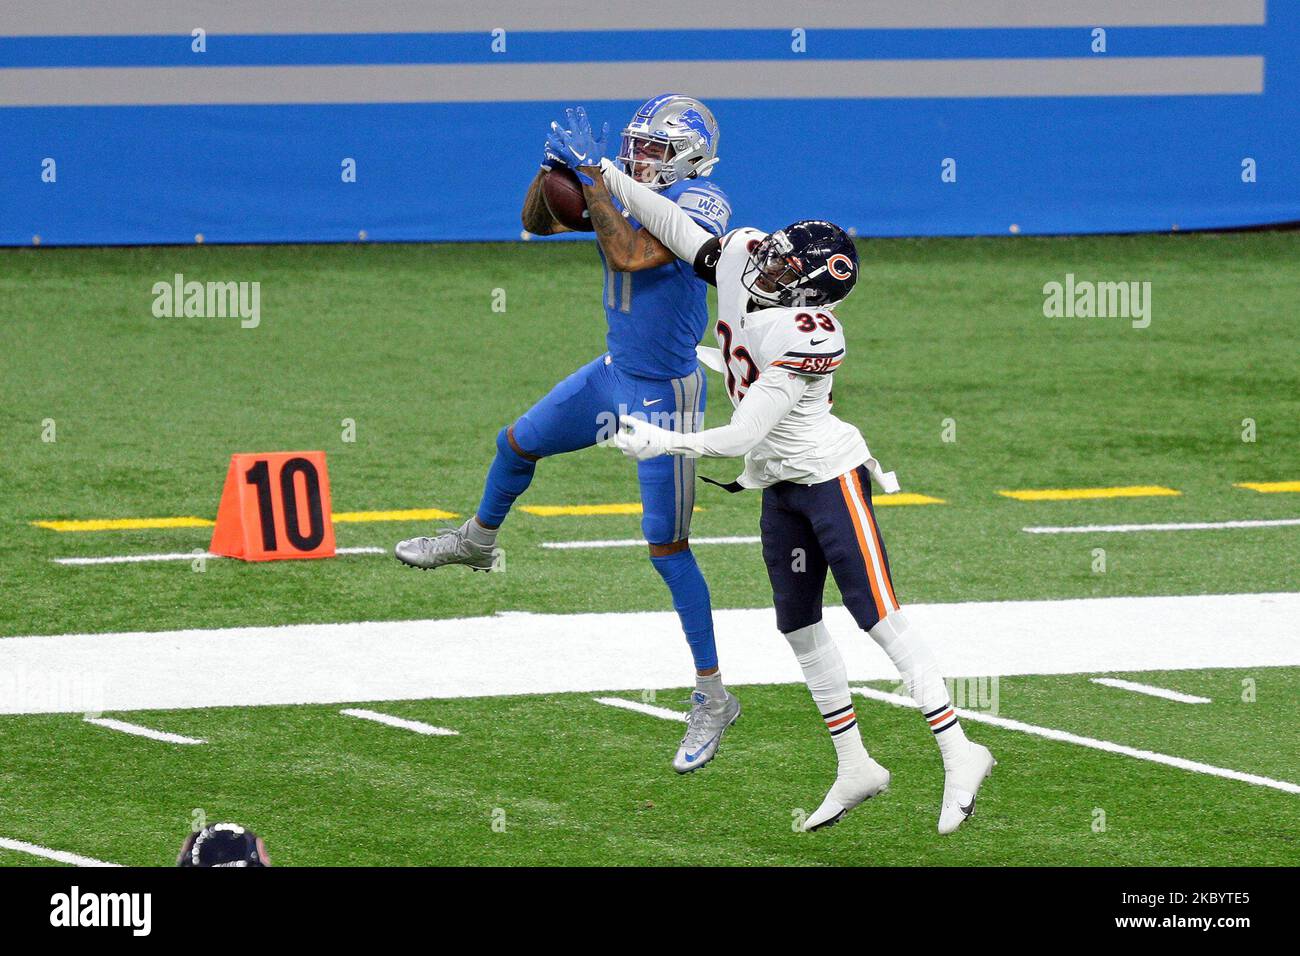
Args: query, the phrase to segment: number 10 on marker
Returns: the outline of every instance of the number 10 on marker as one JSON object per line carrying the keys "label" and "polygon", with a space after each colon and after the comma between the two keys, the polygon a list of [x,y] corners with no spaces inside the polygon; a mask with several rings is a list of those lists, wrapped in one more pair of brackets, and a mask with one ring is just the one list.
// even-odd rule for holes
{"label": "number 10 on marker", "polygon": [[210,547],[212,553],[251,561],[327,557],[335,555],[328,477],[324,452],[239,453],[231,457]]}

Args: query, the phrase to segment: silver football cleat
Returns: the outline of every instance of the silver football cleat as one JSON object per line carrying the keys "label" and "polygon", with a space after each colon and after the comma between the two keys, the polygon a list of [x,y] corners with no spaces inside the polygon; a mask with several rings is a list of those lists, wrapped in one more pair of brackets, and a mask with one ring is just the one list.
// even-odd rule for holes
{"label": "silver football cleat", "polygon": [[692,708],[687,718],[688,728],[673,761],[673,768],[679,773],[687,773],[698,769],[708,763],[716,754],[723,733],[739,717],[741,709],[738,699],[726,691],[723,701],[713,701],[706,695],[697,690],[691,696]]}
{"label": "silver football cleat", "polygon": [[466,524],[459,528],[442,530],[432,537],[422,536],[400,541],[394,548],[395,558],[410,566],[426,570],[454,564],[466,565],[472,569],[485,572],[492,571],[504,554],[501,548],[487,548],[470,541],[466,534]]}

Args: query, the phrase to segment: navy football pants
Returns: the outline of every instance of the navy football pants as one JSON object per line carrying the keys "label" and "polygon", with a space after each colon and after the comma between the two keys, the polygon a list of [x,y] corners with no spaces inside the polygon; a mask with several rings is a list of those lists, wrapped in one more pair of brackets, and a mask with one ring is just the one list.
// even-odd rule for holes
{"label": "navy football pants", "polygon": [[873,512],[869,471],[862,465],[853,471],[832,480],[812,485],[782,482],[764,489],[760,527],[764,558],[771,581],[779,631],[786,633],[814,624],[822,618],[823,594],[828,568],[834,576],[847,607],[860,627],[866,631],[899,606],[893,591],[886,552]]}

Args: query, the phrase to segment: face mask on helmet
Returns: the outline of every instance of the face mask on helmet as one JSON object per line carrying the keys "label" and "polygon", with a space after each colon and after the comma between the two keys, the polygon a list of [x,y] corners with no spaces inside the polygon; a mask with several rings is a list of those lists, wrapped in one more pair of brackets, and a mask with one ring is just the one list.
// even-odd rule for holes
{"label": "face mask on helmet", "polygon": [[628,176],[640,183],[660,189],[675,179],[670,162],[675,150],[672,143],[662,139],[631,133],[624,133],[619,158]]}
{"label": "face mask on helmet", "polygon": [[793,254],[793,247],[784,231],[777,231],[763,240],[751,255],[742,276],[742,282],[755,300],[767,303],[789,306],[816,305],[806,294],[811,291],[800,288],[803,278],[802,264]]}

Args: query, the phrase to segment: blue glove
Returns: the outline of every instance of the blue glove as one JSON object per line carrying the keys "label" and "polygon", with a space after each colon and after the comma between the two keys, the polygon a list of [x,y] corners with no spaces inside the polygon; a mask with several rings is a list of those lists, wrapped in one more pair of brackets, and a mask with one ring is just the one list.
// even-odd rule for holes
{"label": "blue glove", "polygon": [[544,152],[544,157],[540,164],[542,170],[549,171],[565,165],[564,160],[559,156],[551,145],[548,137]]}
{"label": "blue glove", "polygon": [[607,123],[603,124],[599,138],[595,137],[584,107],[577,107],[576,110],[565,110],[569,129],[561,128],[558,123],[553,122],[548,137],[549,147],[564,163],[574,170],[583,185],[592,185],[593,179],[578,169],[583,166],[598,166],[603,156],[609,129]]}

